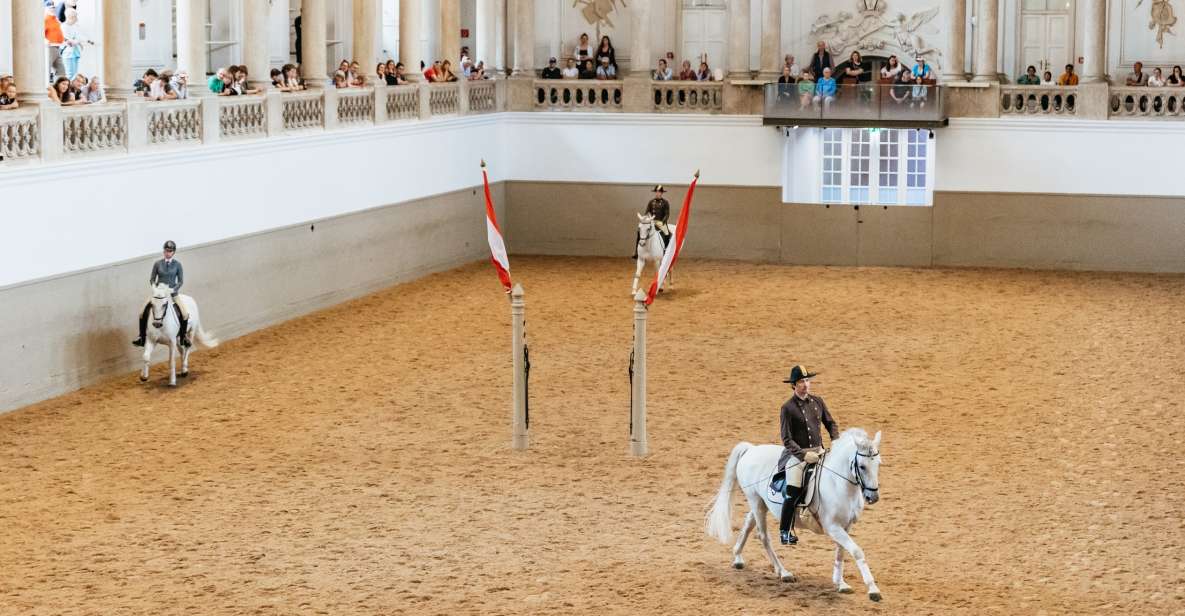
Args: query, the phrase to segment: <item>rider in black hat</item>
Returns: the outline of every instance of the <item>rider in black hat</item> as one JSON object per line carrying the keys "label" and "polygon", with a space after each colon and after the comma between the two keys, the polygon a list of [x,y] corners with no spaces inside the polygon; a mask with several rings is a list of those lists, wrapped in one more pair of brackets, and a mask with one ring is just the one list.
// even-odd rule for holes
{"label": "rider in black hat", "polygon": [[[668,226],[670,211],[670,204],[663,196],[665,193],[665,187],[660,184],[655,186],[653,190],[655,197],[648,204],[646,208],[645,214],[654,217],[657,230],[662,238],[664,247],[669,244],[671,233]],[[631,258],[637,260],[638,244],[640,241],[640,231],[636,231],[635,246],[634,253]]]}
{"label": "rider in black hat", "polygon": [[[176,244],[171,239],[163,244],[163,258],[154,263],[150,276],[150,286],[162,283],[170,287],[173,303],[177,310],[180,326],[178,337],[179,344],[184,347],[191,346],[188,336],[188,315],[186,309],[178,299],[178,294],[184,280],[183,269],[181,263],[175,259]],[[141,347],[145,344],[148,317],[151,309],[151,300],[142,311],[139,321],[139,337],[131,343]]]}
{"label": "rider in black hat", "polygon": [[809,393],[811,377],[817,376],[801,365],[795,365],[788,378],[782,382],[791,383],[795,394],[782,405],[780,412],[781,435],[785,449],[780,457],[774,479],[785,473],[787,463],[792,457],[807,465],[802,476],[801,486],[787,486],[780,523],[781,543],[786,544],[797,544],[797,538],[793,532],[794,513],[803,495],[808,476],[807,471],[811,471],[823,452],[820,424],[825,427],[832,441],[839,437],[839,429],[822,398]]}

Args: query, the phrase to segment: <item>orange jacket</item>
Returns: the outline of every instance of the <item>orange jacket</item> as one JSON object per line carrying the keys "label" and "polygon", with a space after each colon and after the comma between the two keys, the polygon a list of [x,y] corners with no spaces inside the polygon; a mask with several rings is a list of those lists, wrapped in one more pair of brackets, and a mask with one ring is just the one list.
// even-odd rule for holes
{"label": "orange jacket", "polygon": [[54,15],[46,14],[45,21],[44,36],[48,43],[55,45],[61,45],[65,40],[60,23]]}

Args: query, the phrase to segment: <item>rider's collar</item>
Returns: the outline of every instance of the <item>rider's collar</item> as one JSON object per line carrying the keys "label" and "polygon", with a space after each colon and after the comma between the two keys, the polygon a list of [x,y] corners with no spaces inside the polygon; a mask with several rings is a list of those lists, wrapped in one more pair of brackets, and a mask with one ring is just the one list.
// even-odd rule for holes
{"label": "rider's collar", "polygon": [[802,402],[806,402],[809,401],[810,396],[809,392],[806,396],[802,397],[800,397],[796,392],[793,394],[795,398]]}

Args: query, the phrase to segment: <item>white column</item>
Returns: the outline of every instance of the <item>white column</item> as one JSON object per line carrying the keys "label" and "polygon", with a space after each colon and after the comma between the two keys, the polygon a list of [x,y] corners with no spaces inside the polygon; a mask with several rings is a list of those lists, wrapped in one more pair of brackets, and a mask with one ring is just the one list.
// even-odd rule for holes
{"label": "white column", "polygon": [[656,59],[652,57],[652,38],[650,0],[637,0],[629,8],[631,16],[631,26],[630,73],[636,77],[648,77],[652,63],[656,63]]}
{"label": "white column", "polygon": [[400,0],[399,5],[400,14],[399,21],[400,34],[399,39],[399,61],[405,65],[405,76],[410,81],[420,81],[424,78],[420,67],[421,57],[420,45],[421,41],[422,13],[420,0]]}
{"label": "white column", "polygon": [[440,51],[440,60],[450,60],[455,73],[460,74],[461,70],[459,65],[460,51],[460,0],[439,0],[440,15],[439,20],[439,34],[438,38]]}
{"label": "white column", "polygon": [[648,456],[648,439],[646,421],[646,396],[647,392],[646,381],[647,376],[646,365],[646,332],[647,310],[645,303],[647,293],[641,289],[634,295],[634,340],[632,385],[631,398],[630,449],[632,456]]}
{"label": "white column", "polygon": [[487,60],[487,64],[495,69],[499,77],[504,77],[509,58],[508,47],[508,0],[494,0],[495,4],[494,57]]}
{"label": "white column", "polygon": [[497,4],[496,0],[476,0],[476,44],[474,62],[484,61],[488,72],[493,72],[496,62],[496,50]]}
{"label": "white column", "polygon": [[242,2],[243,14],[242,60],[248,71],[250,85],[265,90],[270,86],[268,42],[270,3],[257,0],[253,2],[249,0]]}
{"label": "white column", "polygon": [[102,4],[103,24],[103,41],[104,49],[102,78],[106,80],[107,87],[106,91],[109,98],[125,98],[131,95],[133,78],[131,64],[132,26],[131,21],[131,0],[104,0]]}
{"label": "white column", "polygon": [[976,51],[974,77],[975,82],[998,82],[998,28],[999,0],[978,0],[976,19],[977,26],[976,35]]}
{"label": "white column", "polygon": [[208,93],[207,78],[207,42],[208,0],[177,0],[177,63],[179,71],[186,71],[189,76],[189,91],[191,96],[199,96]]}
{"label": "white column", "polygon": [[1107,6],[1106,0],[1086,0],[1084,63],[1080,79],[1081,83],[1091,83],[1104,81],[1106,73],[1106,52]]}
{"label": "white column", "polygon": [[782,0],[765,0],[761,44],[761,59],[760,68],[762,76],[766,78],[775,78],[781,74],[781,68],[784,62],[781,51]]}
{"label": "white column", "polygon": [[730,0],[730,22],[728,74],[730,79],[747,79],[750,75],[750,41],[751,37],[750,18],[750,0]]}
{"label": "white column", "polygon": [[534,8],[532,0],[512,0],[515,4],[514,21],[514,58],[513,73],[520,76],[534,77],[535,62],[534,55],[535,42],[534,37]]}
{"label": "white column", "polygon": [[[965,66],[966,22],[966,0],[945,0],[942,10],[945,14],[945,26],[947,30],[946,46],[943,52],[943,60],[944,64],[942,78],[943,82],[966,81]],[[902,59],[902,62],[912,64],[913,59]]]}
{"label": "white column", "polygon": [[48,98],[48,73],[46,43],[44,36],[45,6],[40,2],[15,0],[11,3],[12,55],[13,75],[20,100],[44,100]]}
{"label": "white column", "polygon": [[512,448],[516,450],[526,450],[529,446],[529,430],[527,412],[527,377],[524,352],[525,346],[525,321],[524,317],[525,309],[523,288],[517,283],[512,290],[511,299],[512,327],[512,365],[514,372],[512,381],[513,385],[512,408]]}
{"label": "white column", "polygon": [[303,64],[301,68],[302,75],[307,84],[312,87],[324,87],[327,83],[327,21],[325,0],[302,0],[301,15],[302,19],[302,56]]}
{"label": "white column", "polygon": [[360,63],[360,71],[370,82],[377,78],[375,67],[377,60],[376,33],[381,26],[382,20],[378,0],[353,0],[353,59]]}

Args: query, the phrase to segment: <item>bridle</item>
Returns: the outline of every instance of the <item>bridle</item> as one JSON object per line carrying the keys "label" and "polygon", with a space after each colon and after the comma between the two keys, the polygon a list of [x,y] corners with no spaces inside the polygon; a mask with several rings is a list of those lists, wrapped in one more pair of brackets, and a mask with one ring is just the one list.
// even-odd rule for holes
{"label": "bridle", "polygon": [[651,236],[656,232],[656,228],[653,221],[651,221],[648,227],[647,231],[645,235],[639,234],[639,246],[645,246]]}
{"label": "bridle", "polygon": [[158,328],[162,326],[163,322],[167,315],[169,306],[171,302],[168,296],[162,298],[159,298],[163,300],[163,306],[159,317],[156,315],[155,306],[150,305],[150,311],[152,318],[153,326]]}
{"label": "bridle", "polygon": [[879,493],[879,487],[868,487],[859,468],[858,461],[860,457],[872,458],[879,455],[879,451],[873,451],[869,453],[863,453],[857,450],[856,454],[852,461],[849,473],[854,475],[855,479],[840,474],[824,465],[823,468],[847,481],[851,485],[860,487],[862,491],[875,493]]}

